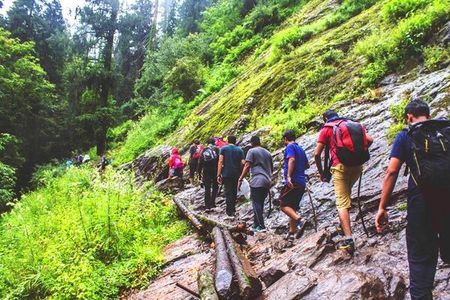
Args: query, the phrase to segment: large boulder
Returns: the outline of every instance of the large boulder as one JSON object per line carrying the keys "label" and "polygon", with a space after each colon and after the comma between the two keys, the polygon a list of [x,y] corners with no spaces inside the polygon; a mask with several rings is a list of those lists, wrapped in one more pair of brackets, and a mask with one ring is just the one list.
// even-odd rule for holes
{"label": "large boulder", "polygon": [[138,185],[142,185],[145,181],[152,180],[155,182],[158,182],[168,177],[168,166],[167,162],[170,156],[171,151],[172,147],[165,145],[160,145],[149,150],[137,158],[132,162],[132,168],[135,172],[136,178]]}

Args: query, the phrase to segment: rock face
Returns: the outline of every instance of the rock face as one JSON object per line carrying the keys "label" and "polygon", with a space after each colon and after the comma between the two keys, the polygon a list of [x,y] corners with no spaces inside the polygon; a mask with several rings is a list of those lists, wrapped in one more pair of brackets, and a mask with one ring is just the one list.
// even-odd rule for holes
{"label": "rock face", "polygon": [[141,186],[144,181],[152,180],[158,182],[166,178],[168,174],[168,169],[167,162],[170,156],[171,151],[171,147],[166,145],[163,145],[150,149],[133,161],[131,167],[135,172],[137,184]]}
{"label": "rock face", "polygon": [[[394,81],[386,80],[386,85],[382,87],[380,101],[373,103],[342,103],[336,107],[340,114],[362,121],[374,139],[374,144],[370,147],[371,159],[365,166],[361,190],[362,211],[370,234],[369,239],[364,233],[355,203],[351,213],[353,230],[358,253],[352,258],[336,248],[336,244],[341,238],[336,229],[338,222],[332,183],[320,183],[313,161],[313,152],[318,132],[312,132],[298,139],[298,143],[303,146],[310,160],[311,167],[306,173],[311,177],[308,186],[316,209],[319,231],[314,231],[311,206],[307,193],[301,203],[300,214],[310,222],[303,236],[292,243],[288,243],[282,238],[287,229],[287,218],[276,206],[270,217],[265,220],[269,232],[247,237],[247,243],[242,245],[249,259],[265,286],[262,299],[408,299],[408,267],[406,256],[405,228],[406,224],[406,177],[399,176],[389,209],[390,226],[384,235],[376,235],[374,227],[374,217],[380,197],[380,188],[388,160],[390,146],[386,136],[387,131],[392,124],[389,108],[407,95],[432,99],[431,104],[433,116],[448,116],[450,97],[450,67],[440,71],[421,76],[415,80],[403,83],[401,77]],[[129,297],[133,299],[189,299],[190,295],[174,286],[174,281],[178,280],[195,290],[195,286],[192,282],[196,277],[194,268],[211,268],[214,260],[213,251],[199,245],[190,249],[194,254],[169,264],[158,278],[151,283],[148,289]],[[218,207],[208,212],[202,212],[203,202],[203,190],[198,187],[193,187],[175,195],[192,209],[220,222],[233,224],[224,220],[224,200],[221,195],[217,200]],[[450,299],[450,268],[439,262],[436,276],[434,294],[435,299]],[[252,225],[252,211],[251,202],[241,201],[238,207],[238,221],[247,222],[248,227]],[[282,150],[274,152],[277,183],[270,192],[277,198],[281,187],[281,169]],[[355,198],[357,188],[353,188]]]}

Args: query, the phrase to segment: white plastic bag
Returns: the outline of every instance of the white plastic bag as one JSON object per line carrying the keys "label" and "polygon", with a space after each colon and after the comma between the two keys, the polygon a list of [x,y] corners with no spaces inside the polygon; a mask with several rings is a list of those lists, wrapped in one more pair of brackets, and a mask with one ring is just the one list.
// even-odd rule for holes
{"label": "white plastic bag", "polygon": [[240,188],[238,192],[238,197],[240,196],[244,196],[247,200],[250,199],[250,187],[249,182],[245,179],[244,178],[241,184]]}

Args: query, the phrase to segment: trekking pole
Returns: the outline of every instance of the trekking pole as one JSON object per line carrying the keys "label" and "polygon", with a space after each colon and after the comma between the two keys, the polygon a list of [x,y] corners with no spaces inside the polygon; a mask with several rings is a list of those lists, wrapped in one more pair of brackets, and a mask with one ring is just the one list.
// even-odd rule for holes
{"label": "trekking pole", "polygon": [[310,189],[308,188],[306,188],[307,194],[308,194],[312,209],[313,213],[314,222],[315,226],[315,232],[319,231],[318,230],[317,217],[315,208],[312,197],[310,191]]}
{"label": "trekking pole", "polygon": [[364,231],[368,238],[370,237],[369,233],[366,227],[362,211],[362,208],[360,198],[360,191],[362,179],[362,173],[359,179],[358,191],[357,196],[357,200],[359,211],[361,221],[363,228]]}

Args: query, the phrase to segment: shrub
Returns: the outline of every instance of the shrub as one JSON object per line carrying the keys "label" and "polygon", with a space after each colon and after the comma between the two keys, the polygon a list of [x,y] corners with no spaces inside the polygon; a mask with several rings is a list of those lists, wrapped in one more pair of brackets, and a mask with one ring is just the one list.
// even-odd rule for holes
{"label": "shrub", "polygon": [[397,21],[403,18],[417,10],[423,8],[427,5],[433,2],[433,0],[394,0],[386,3],[381,9],[381,13],[385,21],[390,22]]}
{"label": "shrub", "polygon": [[394,120],[394,123],[388,130],[387,136],[389,141],[392,142],[397,134],[403,129],[407,126],[406,121],[404,115],[404,110],[409,101],[407,97],[404,97],[400,102],[395,104],[390,107],[390,112],[391,116]]}
{"label": "shrub", "polygon": [[443,63],[448,62],[450,59],[450,51],[448,47],[444,48],[439,46],[430,46],[425,48],[424,47],[423,55],[424,53],[424,58],[425,66],[429,71],[433,71],[438,69],[441,67]]}
{"label": "shrub", "polygon": [[0,235],[0,298],[5,299],[109,299],[118,298],[120,290],[143,287],[157,273],[162,260],[162,248],[168,243],[181,237],[186,231],[184,222],[176,221],[175,211],[167,198],[151,187],[141,191],[134,187],[132,174],[114,172],[108,169],[102,178],[90,168],[70,168],[59,178],[49,177],[46,186],[34,192],[24,195],[11,212],[2,217]]}
{"label": "shrub", "polygon": [[168,72],[164,79],[163,83],[167,91],[172,95],[178,95],[183,97],[185,101],[192,100],[197,92],[201,87],[203,79],[203,68],[200,61],[196,58],[184,57],[177,61],[173,69]]}

